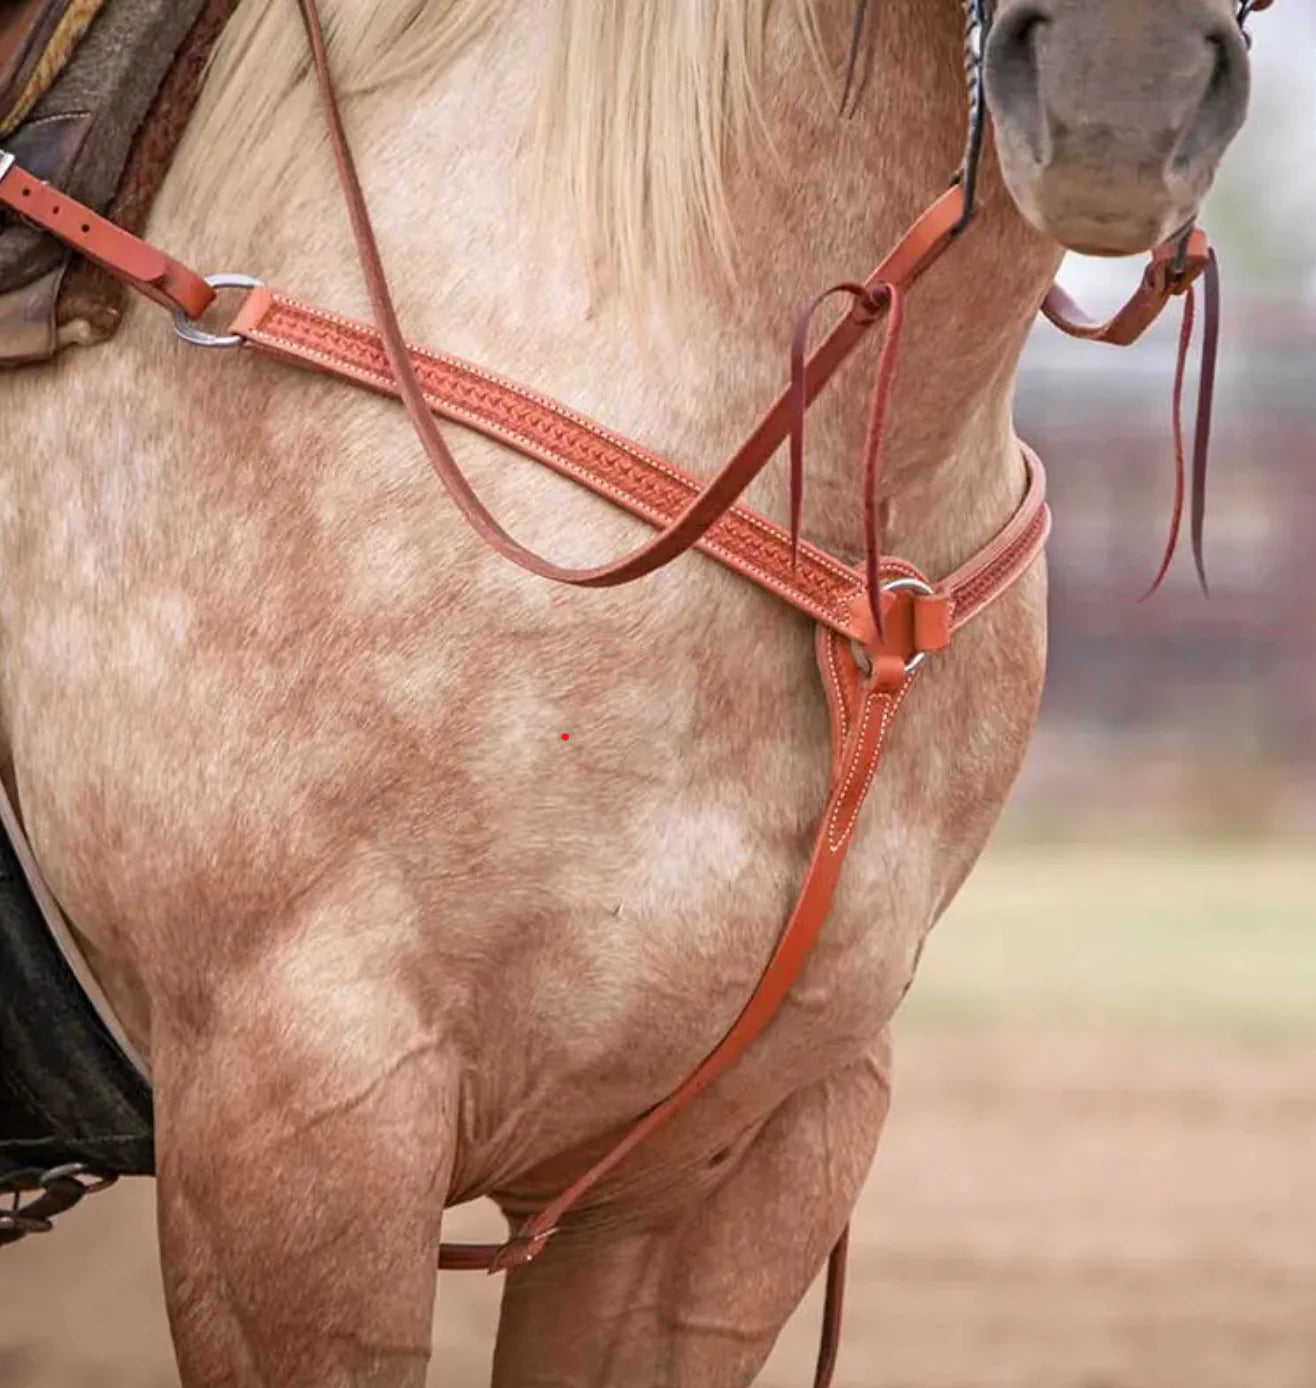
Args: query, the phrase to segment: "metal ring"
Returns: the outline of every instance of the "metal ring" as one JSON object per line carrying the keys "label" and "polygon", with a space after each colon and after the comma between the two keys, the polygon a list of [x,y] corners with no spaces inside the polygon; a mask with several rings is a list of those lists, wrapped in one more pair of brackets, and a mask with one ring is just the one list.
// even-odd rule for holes
{"label": "metal ring", "polygon": [[[902,591],[911,591],[921,596],[932,597],[936,596],[936,590],[923,579],[912,577],[902,577],[881,585],[881,592],[892,593]],[[919,652],[905,663],[905,673],[910,676],[921,667],[928,657],[928,652]]]}
{"label": "metal ring", "polygon": [[[179,337],[190,344],[208,348],[230,348],[242,345],[244,338],[238,334],[214,334],[204,330],[180,308],[175,310],[173,317],[174,330]],[[234,288],[253,289],[263,287],[263,281],[247,275],[230,273],[205,277],[205,283],[214,290]]]}

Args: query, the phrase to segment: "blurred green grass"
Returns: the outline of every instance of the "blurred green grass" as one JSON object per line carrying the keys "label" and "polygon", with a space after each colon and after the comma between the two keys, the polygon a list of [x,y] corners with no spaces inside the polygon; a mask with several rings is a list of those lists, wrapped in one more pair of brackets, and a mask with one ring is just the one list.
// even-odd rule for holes
{"label": "blurred green grass", "polygon": [[1304,845],[1031,846],[1006,842],[988,852],[928,942],[915,984],[900,1015],[900,1030],[1037,1026],[1188,1034],[1257,1043],[1308,1042],[1316,1038],[1316,852]]}

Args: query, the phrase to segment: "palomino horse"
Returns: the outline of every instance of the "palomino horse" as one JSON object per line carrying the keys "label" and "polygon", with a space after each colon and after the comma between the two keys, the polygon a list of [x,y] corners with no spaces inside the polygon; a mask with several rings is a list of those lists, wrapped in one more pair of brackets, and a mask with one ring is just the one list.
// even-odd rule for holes
{"label": "palomino horse", "polygon": [[[114,347],[5,382],[0,631],[8,769],[34,848],[154,1083],[161,1238],[172,1327],[185,1384],[396,1388],[424,1381],[443,1208],[489,1194],[514,1218],[540,1208],[713,1051],[756,986],[807,863],[830,752],[806,621],[765,593],[695,555],[627,590],[555,588],[490,554],[437,491],[397,407],[257,358],[192,352],[139,308]],[[883,0],[859,27],[849,117],[838,119],[838,70],[855,32],[855,0],[544,0],[334,0],[331,49],[404,321],[416,336],[543,389],[708,476],[781,383],[786,331],[802,298],[871,264],[960,164],[964,130],[962,7],[953,0]],[[1044,665],[1044,578],[1038,562],[923,672],[900,715],[824,931],[781,1011],[734,1068],[599,1184],[507,1285],[493,1373],[496,1385],[746,1386],[843,1229],[878,1142],[891,1084],[886,1030],[929,930],[971,869],[1015,777],[1037,710]],[[985,545],[1019,507],[1026,471],[1010,418],[1017,358],[1065,247],[1121,255],[1161,244],[1188,226],[1247,105],[1248,67],[1236,0],[998,0],[986,63],[995,137],[981,165],[978,218],[911,294],[880,498],[884,548],[941,575]],[[152,224],[151,239],[196,263],[262,275],[349,313],[366,307],[292,3],[245,0],[221,44],[201,107]],[[566,564],[632,547],[642,526],[486,439],[450,430],[462,467],[517,536]],[[836,553],[865,551],[858,482],[868,357],[846,371],[810,414],[808,536]],[[748,496],[762,513],[786,515],[785,481],[765,473]]]}

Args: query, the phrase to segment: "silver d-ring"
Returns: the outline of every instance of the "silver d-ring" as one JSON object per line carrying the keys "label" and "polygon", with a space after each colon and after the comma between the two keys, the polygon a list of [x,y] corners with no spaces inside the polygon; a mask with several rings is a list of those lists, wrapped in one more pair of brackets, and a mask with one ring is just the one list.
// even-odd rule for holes
{"label": "silver d-ring", "polygon": [[[230,348],[242,345],[244,340],[240,334],[213,334],[203,329],[180,308],[175,310],[173,316],[174,330],[179,337],[190,344],[208,348]],[[235,288],[252,289],[263,287],[263,281],[247,275],[231,273],[209,276],[204,280],[208,286],[215,290]]]}
{"label": "silver d-ring", "polygon": [[[911,577],[903,577],[881,584],[881,592],[892,593],[902,591],[910,591],[922,596],[931,597],[936,596],[936,590],[923,579]],[[910,676],[921,667],[927,658],[928,652],[919,652],[905,663],[905,673]]]}

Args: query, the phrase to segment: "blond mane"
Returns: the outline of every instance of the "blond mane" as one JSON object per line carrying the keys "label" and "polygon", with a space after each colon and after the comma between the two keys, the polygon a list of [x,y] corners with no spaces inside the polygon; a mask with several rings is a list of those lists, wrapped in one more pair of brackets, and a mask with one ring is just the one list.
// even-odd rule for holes
{"label": "blond mane", "polygon": [[[770,152],[760,109],[769,14],[774,4],[787,5],[811,59],[824,71],[814,0],[548,0],[556,9],[551,43],[545,55],[535,134],[539,193],[570,199],[599,273],[620,286],[670,287],[709,263],[730,272],[736,248],[727,202],[727,173],[739,161]],[[261,204],[304,162],[324,154],[320,118],[308,74],[305,38],[292,0],[244,0],[218,48],[196,122],[196,136],[208,147],[269,151],[276,116],[280,129],[278,152],[253,163],[251,195]],[[341,0],[323,5],[336,75],[345,94],[360,95],[442,69],[479,37],[493,44],[509,0]],[[185,197],[209,205],[214,165],[199,165]]]}

